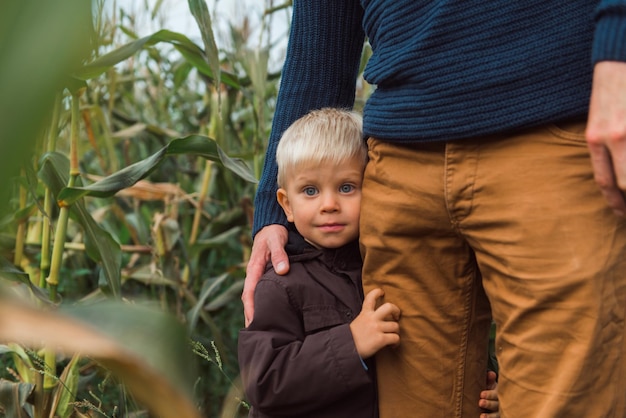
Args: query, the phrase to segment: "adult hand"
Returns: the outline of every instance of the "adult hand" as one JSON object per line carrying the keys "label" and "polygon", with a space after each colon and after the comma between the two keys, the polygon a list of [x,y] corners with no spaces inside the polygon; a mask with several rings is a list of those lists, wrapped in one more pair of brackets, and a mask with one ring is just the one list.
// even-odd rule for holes
{"label": "adult hand", "polygon": [[284,248],[287,242],[288,235],[286,227],[277,224],[274,224],[263,227],[256,235],[253,244],[250,258],[246,268],[246,276],[243,290],[241,298],[244,306],[245,327],[247,327],[253,318],[254,312],[254,290],[264,271],[267,263],[270,259],[275,270],[278,274],[283,275],[289,271],[289,261]]}
{"label": "adult hand", "polygon": [[596,64],[594,70],[589,116],[586,133],[587,140],[590,150],[595,179],[608,203],[615,213],[621,216],[626,216],[626,68],[626,62],[603,61]]}
{"label": "adult hand", "polygon": [[388,302],[376,308],[377,301],[383,297],[384,293],[382,289],[377,288],[370,291],[365,297],[361,313],[350,323],[350,328],[358,354],[364,359],[371,357],[378,351],[385,346],[398,344],[400,340],[398,319],[400,319],[400,309],[394,304]]}

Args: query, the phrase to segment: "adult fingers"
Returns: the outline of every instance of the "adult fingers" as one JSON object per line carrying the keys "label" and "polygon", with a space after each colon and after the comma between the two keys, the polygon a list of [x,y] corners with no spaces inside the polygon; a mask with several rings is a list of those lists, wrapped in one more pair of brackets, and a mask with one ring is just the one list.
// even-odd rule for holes
{"label": "adult fingers", "polygon": [[[615,213],[621,216],[626,215],[626,203],[624,191],[618,187],[616,176],[616,171],[609,150],[602,144],[589,140],[588,142],[594,174],[594,178],[606,200],[609,206],[613,209]],[[626,177],[624,181],[626,184]]]}
{"label": "adult fingers", "polygon": [[255,238],[255,242],[259,238],[259,234],[263,234],[261,238],[265,240],[270,255],[272,264],[277,274],[284,275],[289,271],[289,262],[287,254],[284,248],[287,243],[288,236],[287,229],[281,225],[273,224],[275,225],[269,225],[265,227],[259,232]]}
{"label": "adult fingers", "polygon": [[243,303],[244,311],[245,326],[247,327],[253,318],[254,312],[254,290],[263,273],[266,262],[261,255],[255,255],[253,252],[246,268],[246,277],[244,281],[244,286],[241,298]]}
{"label": "adult fingers", "polygon": [[592,89],[586,135],[591,157],[595,179],[598,184],[610,207],[618,214],[624,216],[626,212],[626,201],[624,195],[626,188],[626,120],[624,116],[626,112],[626,63],[614,61],[603,61],[596,64],[594,68]]}
{"label": "adult fingers", "polygon": [[244,283],[244,287],[241,298],[244,306],[244,312],[245,326],[249,325],[253,318],[254,312],[254,290],[257,284],[264,272],[267,262],[271,260],[274,265],[279,267],[274,269],[280,274],[285,274],[289,269],[288,259],[284,247],[287,241],[287,231],[285,227],[281,225],[268,225],[259,231],[255,237],[249,261],[246,268],[246,277]]}

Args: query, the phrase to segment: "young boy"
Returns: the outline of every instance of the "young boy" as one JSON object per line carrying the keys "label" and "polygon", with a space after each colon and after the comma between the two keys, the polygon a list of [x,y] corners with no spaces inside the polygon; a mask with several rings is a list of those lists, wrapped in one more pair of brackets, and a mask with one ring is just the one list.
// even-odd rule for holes
{"label": "young boy", "polygon": [[[392,303],[382,303],[383,291],[375,288],[364,297],[361,284],[361,260],[358,242],[362,176],[367,160],[367,149],[363,141],[360,116],[353,112],[327,108],[309,113],[295,122],[283,135],[277,149],[278,185],[277,199],[290,223],[287,249],[292,267],[286,276],[277,275],[270,266],[255,289],[255,318],[239,335],[239,362],[246,395],[252,406],[249,417],[291,416],[296,417],[378,417],[373,356],[380,348],[400,343],[399,329],[400,309]],[[497,412],[498,406],[495,390],[483,391],[480,407]],[[495,386],[493,375],[489,376],[491,389]],[[497,418],[497,413],[482,415]]]}

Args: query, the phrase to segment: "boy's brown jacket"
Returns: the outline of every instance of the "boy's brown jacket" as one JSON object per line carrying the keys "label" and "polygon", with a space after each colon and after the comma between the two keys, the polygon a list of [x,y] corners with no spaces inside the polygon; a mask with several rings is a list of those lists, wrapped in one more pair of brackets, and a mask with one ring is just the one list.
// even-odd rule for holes
{"label": "boy's brown jacket", "polygon": [[291,266],[287,276],[278,276],[270,266],[255,289],[255,310],[253,322],[239,333],[239,365],[247,399],[253,405],[249,417],[340,417],[371,418],[377,416],[377,410],[374,363],[367,360],[367,370],[356,350],[348,324],[360,313],[363,297],[361,278],[361,260],[357,241],[335,250],[318,250],[308,244],[298,235],[290,232],[288,250]]}

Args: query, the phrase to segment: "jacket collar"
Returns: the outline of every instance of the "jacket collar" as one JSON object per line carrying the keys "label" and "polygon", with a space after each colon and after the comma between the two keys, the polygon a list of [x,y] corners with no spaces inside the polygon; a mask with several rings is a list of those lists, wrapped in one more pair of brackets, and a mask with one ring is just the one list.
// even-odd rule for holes
{"label": "jacket collar", "polygon": [[362,265],[362,261],[358,241],[357,239],[339,248],[327,249],[319,249],[305,241],[303,237],[298,233],[293,224],[289,224],[288,231],[288,242],[285,248],[287,253],[292,261],[304,261],[316,258],[319,258],[330,270],[340,272],[349,272],[356,269],[360,269]]}
{"label": "jacket collar", "polygon": [[[361,303],[363,299],[363,293],[361,279],[361,272],[362,264],[358,241],[356,240],[336,249],[318,249],[306,242],[302,236],[293,228],[288,228],[289,234],[288,242],[286,249],[291,262],[304,262],[305,269],[309,270],[306,261],[316,260],[323,264],[328,271],[334,273],[335,277],[331,278],[326,274],[319,275],[313,270],[309,271],[311,278],[333,295],[344,305],[348,308],[360,311]],[[345,291],[347,283],[355,291]]]}

